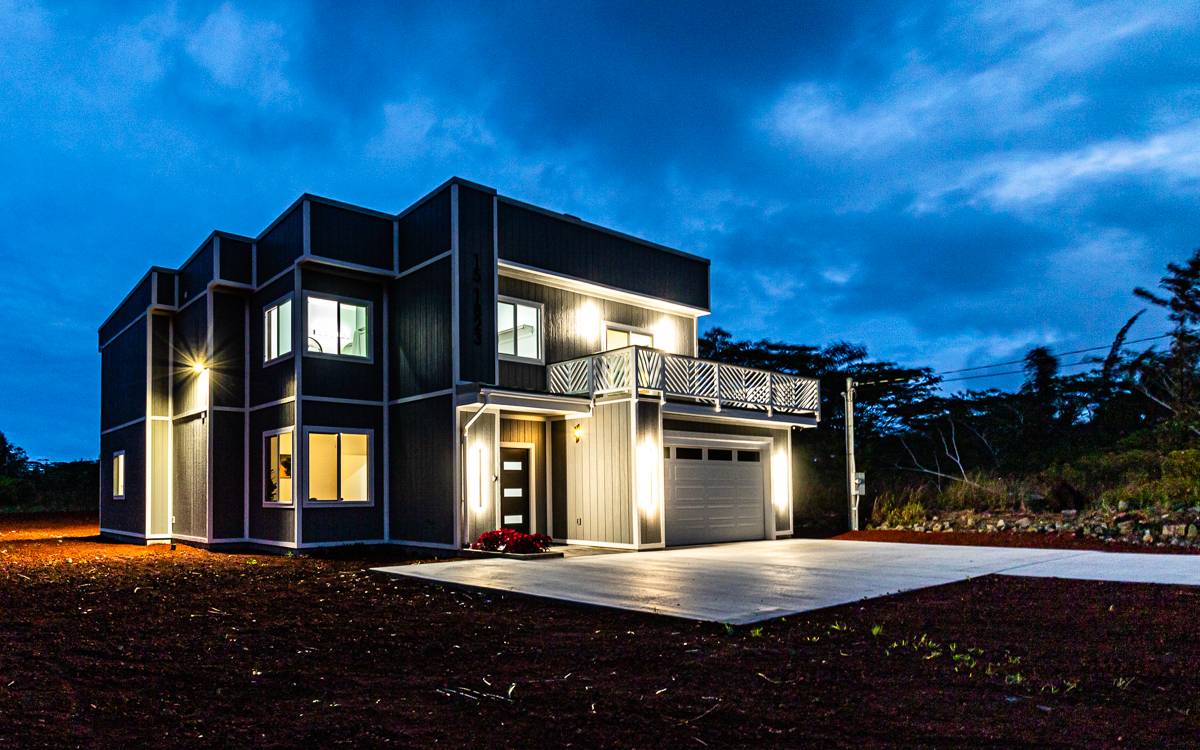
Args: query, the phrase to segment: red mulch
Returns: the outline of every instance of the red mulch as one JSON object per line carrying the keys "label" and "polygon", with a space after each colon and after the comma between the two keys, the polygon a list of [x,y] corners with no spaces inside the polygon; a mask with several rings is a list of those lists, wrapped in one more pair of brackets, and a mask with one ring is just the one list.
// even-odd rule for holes
{"label": "red mulch", "polygon": [[[161,547],[130,557],[131,546],[50,540],[0,543],[0,673],[0,746],[210,747],[597,747],[1190,747],[1200,733],[1200,640],[1196,636],[1200,588],[990,577],[822,611],[728,634],[721,626],[440,587],[368,573],[362,560],[264,557]],[[60,544],[76,544],[69,561]]]}
{"label": "red mulch", "polygon": [[1044,533],[1024,532],[922,532],[891,530],[865,530],[845,533],[832,538],[843,540],[1000,547],[1072,549],[1117,552],[1165,554],[1200,554],[1200,549],[1188,547],[1139,545],[1125,542],[1107,542],[1070,532],[1048,532]]}

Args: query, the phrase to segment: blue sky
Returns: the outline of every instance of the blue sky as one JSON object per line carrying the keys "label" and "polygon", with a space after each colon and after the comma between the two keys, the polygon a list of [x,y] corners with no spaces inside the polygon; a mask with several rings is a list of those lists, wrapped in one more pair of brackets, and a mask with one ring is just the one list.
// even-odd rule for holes
{"label": "blue sky", "polygon": [[[477,5],[247,3],[42,5],[30,0],[0,0],[0,429],[36,456],[60,459],[96,455],[98,412],[97,326],[150,264],[177,265],[215,228],[254,235],[304,190],[394,212],[453,174],[489,184],[504,193],[713,258],[713,323],[744,337],[768,336],[806,343],[861,341],[876,356],[945,370],[1014,358],[1036,343],[1063,350],[1104,343],[1138,306],[1129,293],[1200,243],[1200,13],[1192,3],[970,3],[946,5],[854,2],[671,6],[657,3]],[[1133,335],[1159,334],[1162,321],[1150,318]]]}

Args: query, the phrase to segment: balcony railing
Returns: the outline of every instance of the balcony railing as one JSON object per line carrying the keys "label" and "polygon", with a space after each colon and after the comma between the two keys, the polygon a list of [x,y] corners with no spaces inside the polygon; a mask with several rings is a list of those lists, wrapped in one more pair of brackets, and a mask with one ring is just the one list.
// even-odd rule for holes
{"label": "balcony railing", "polygon": [[548,391],[556,394],[593,396],[626,391],[655,390],[666,396],[711,403],[719,409],[724,406],[793,414],[817,414],[819,409],[819,382],[814,379],[725,364],[638,346],[625,348],[550,364],[547,369]]}

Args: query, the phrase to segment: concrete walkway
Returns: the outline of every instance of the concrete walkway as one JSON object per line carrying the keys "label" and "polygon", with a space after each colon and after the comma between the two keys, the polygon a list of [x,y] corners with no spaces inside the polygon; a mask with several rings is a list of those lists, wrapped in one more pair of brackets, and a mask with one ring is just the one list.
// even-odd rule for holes
{"label": "concrete walkway", "polygon": [[443,583],[522,593],[554,599],[710,621],[743,624],[990,574],[1200,585],[1200,556],[1107,553],[1101,552],[797,539],[729,544],[638,553],[587,556],[531,561],[485,559],[377,568],[382,572]]}

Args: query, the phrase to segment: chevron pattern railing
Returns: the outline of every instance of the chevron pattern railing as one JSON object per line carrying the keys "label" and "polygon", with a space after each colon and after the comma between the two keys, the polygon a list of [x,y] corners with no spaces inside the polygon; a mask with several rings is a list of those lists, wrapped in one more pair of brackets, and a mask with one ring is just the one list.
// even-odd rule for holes
{"label": "chevron pattern railing", "polygon": [[550,392],[565,395],[593,395],[641,389],[659,391],[669,397],[685,398],[720,406],[790,413],[819,413],[819,380],[720,363],[643,347],[632,346],[626,348],[551,364],[546,368]]}

